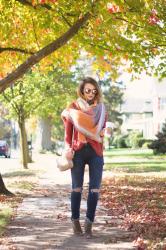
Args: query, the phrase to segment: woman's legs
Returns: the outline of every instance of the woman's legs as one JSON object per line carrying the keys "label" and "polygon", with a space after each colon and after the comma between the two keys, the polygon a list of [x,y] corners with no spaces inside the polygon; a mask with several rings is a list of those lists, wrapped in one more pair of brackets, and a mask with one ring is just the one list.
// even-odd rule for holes
{"label": "woman's legs", "polygon": [[91,223],[94,222],[95,214],[98,201],[99,197],[99,193],[101,184],[103,168],[103,157],[96,155],[94,155],[89,161],[89,190],[87,202],[87,211],[86,216],[87,218]]}
{"label": "woman's legs", "polygon": [[93,223],[95,217],[95,213],[98,201],[101,182],[102,178],[103,164],[103,157],[97,155],[93,149],[90,145],[86,145],[80,150],[76,152],[73,160],[74,166],[71,170],[72,181],[71,204],[71,213],[72,213],[71,217],[73,224],[74,233],[79,234],[82,232],[79,221],[80,216],[80,212],[81,196],[84,177],[85,164],[87,163],[89,166],[89,190],[87,202],[87,209],[85,225],[85,232],[87,236],[91,236],[92,223]]}
{"label": "woman's legs", "polygon": [[76,152],[73,160],[74,166],[71,170],[72,184],[71,201],[71,214],[72,212],[71,218],[75,220],[80,218],[80,209],[81,199],[82,189],[84,177],[84,171],[85,167],[84,158],[82,154],[82,153],[81,149],[79,152]]}

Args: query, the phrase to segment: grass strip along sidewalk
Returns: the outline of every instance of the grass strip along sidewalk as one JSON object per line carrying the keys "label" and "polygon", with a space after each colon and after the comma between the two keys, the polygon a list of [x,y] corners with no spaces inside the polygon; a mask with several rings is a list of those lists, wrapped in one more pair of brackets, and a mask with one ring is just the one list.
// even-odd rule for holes
{"label": "grass strip along sidewalk", "polygon": [[[165,156],[153,156],[149,150],[147,153],[141,151],[131,150],[123,150],[120,154],[120,150],[114,150],[111,152],[106,152],[107,157],[110,156],[109,163],[110,168],[117,175],[110,177],[104,179],[101,195],[102,204],[108,209],[108,215],[121,219],[120,227],[130,231],[134,231],[136,234],[135,244],[138,248],[136,249],[143,250],[145,249],[150,250],[166,250],[166,172],[164,178],[164,172],[157,176],[161,171],[160,164],[162,164],[166,171],[166,164]],[[150,174],[150,167],[153,161],[155,164],[154,172]],[[115,160],[118,161],[118,157],[123,155],[123,157],[119,163],[115,164]],[[140,172],[149,172],[148,175],[140,174]],[[132,161],[131,165],[127,162],[128,160]],[[122,172],[121,173],[118,177],[118,172]],[[146,162],[146,164],[142,164],[142,162]],[[108,170],[108,165],[105,166]],[[139,159],[141,163],[139,164]]]}
{"label": "grass strip along sidewalk", "polygon": [[20,202],[21,203],[23,199],[23,198],[33,191],[33,188],[36,187],[37,181],[38,180],[37,176],[37,172],[34,170],[17,170],[19,171],[14,171],[4,174],[3,177],[8,188],[11,191],[16,195],[11,197],[10,196],[0,195],[0,237],[4,234],[6,226],[7,226],[11,219],[15,216],[16,210]]}

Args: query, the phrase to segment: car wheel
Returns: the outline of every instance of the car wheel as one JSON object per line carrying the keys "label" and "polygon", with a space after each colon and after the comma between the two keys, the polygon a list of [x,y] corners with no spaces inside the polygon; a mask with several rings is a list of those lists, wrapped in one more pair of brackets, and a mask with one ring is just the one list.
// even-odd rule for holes
{"label": "car wheel", "polygon": [[7,154],[6,156],[5,154],[5,158],[8,158]]}

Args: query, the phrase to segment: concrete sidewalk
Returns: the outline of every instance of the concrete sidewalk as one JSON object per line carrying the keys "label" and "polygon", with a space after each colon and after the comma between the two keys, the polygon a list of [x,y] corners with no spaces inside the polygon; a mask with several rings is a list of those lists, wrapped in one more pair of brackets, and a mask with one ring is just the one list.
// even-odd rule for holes
{"label": "concrete sidewalk", "polygon": [[[9,226],[4,239],[0,246],[0,250],[28,250],[32,249],[41,250],[51,250],[55,249],[68,250],[84,250],[88,249],[117,250],[127,250],[136,249],[133,244],[133,240],[134,234],[124,231],[118,227],[119,222],[116,218],[112,218],[106,215],[106,210],[99,204],[94,225],[94,233],[95,237],[87,240],[84,236],[74,236],[72,232],[70,217],[70,171],[60,172],[55,166],[55,156],[51,155],[41,155],[36,157],[35,161],[36,163],[31,165],[30,168],[43,169],[47,170],[45,174],[42,174],[39,178],[39,187],[35,190],[33,194],[28,197],[24,198],[23,203],[18,207],[16,216]],[[83,225],[85,213],[86,213],[86,203],[84,198],[81,205],[81,224]],[[85,179],[85,189],[87,188],[88,178],[86,172]],[[85,196],[86,192],[82,195]]]}

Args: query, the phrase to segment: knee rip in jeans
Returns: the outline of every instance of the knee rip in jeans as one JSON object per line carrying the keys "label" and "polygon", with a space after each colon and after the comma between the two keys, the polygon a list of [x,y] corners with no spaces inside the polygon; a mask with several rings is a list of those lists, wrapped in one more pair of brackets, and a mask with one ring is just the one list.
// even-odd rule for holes
{"label": "knee rip in jeans", "polygon": [[73,192],[80,192],[81,193],[82,192],[82,188],[80,187],[72,189]]}
{"label": "knee rip in jeans", "polygon": [[100,191],[100,189],[91,189],[90,192],[93,193],[99,193]]}

